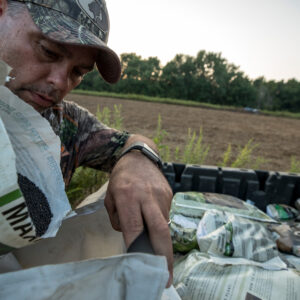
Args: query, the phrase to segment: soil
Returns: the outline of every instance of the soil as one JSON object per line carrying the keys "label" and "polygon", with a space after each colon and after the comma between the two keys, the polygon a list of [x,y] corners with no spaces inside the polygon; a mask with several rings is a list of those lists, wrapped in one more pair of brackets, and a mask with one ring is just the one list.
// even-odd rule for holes
{"label": "soil", "polygon": [[240,112],[236,112],[195,107],[190,107],[175,105],[154,103],[104,97],[86,96],[72,94],[66,99],[75,102],[91,111],[95,114],[99,105],[101,110],[106,106],[113,110],[113,106],[121,104],[122,108],[123,126],[125,130],[134,133],[138,133],[149,137],[153,137],[157,126],[158,116],[160,113],[162,120],[162,127],[169,133],[164,142],[173,149],[177,146],[183,147],[186,143],[188,128],[190,128],[198,133],[201,126],[203,130],[203,142],[210,146],[210,150],[205,165],[214,165],[223,160],[221,159],[230,142],[233,152],[238,151],[239,147],[243,147],[251,139],[253,139],[253,143],[258,145],[253,153],[254,157],[260,156],[267,160],[259,169],[278,171],[287,171],[290,169],[291,157],[295,156],[298,161],[300,160],[300,120]]}

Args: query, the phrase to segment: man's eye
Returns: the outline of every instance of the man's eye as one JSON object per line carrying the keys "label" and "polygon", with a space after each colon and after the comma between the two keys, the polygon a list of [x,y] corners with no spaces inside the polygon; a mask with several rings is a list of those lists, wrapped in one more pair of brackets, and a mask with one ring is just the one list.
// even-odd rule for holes
{"label": "man's eye", "polygon": [[39,45],[41,46],[41,49],[44,55],[48,58],[52,59],[56,59],[58,58],[58,54],[49,49],[43,45]]}

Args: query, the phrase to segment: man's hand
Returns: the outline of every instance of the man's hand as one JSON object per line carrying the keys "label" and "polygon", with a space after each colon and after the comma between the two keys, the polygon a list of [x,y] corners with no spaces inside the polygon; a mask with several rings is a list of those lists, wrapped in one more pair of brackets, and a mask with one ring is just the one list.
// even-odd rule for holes
{"label": "man's hand", "polygon": [[111,174],[106,196],[105,203],[112,225],[115,230],[122,231],[127,249],[133,241],[137,238],[144,228],[143,221],[147,226],[151,243],[156,254],[166,256],[170,275],[167,287],[172,283],[173,257],[172,244],[168,225],[169,213],[172,197],[172,192],[170,186],[161,172],[156,165],[139,151],[132,151],[121,158],[115,166]]}

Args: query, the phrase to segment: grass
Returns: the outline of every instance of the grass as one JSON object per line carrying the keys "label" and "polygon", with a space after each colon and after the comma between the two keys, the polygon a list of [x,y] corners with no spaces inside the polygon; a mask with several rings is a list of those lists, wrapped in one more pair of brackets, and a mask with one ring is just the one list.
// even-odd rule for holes
{"label": "grass", "polygon": [[[216,109],[223,109],[236,110],[237,108],[233,106],[225,106],[207,103],[188,100],[175,99],[171,98],[166,98],[154,97],[136,94],[123,94],[107,92],[103,92],[83,90],[81,90],[77,89],[72,91],[73,94],[88,95],[93,96],[98,96],[115,98],[133,100],[149,102],[163,103],[168,104],[173,104],[186,106],[199,107],[209,108]],[[239,110],[241,109],[240,107]]]}
{"label": "grass", "polygon": [[262,110],[261,113],[265,115],[269,115],[277,117],[291,118],[294,119],[300,119],[300,113],[294,113],[286,111],[270,111]]}
{"label": "grass", "polygon": [[[153,139],[157,146],[163,161],[172,161],[177,163],[203,165],[205,163],[210,150],[210,146],[204,143],[204,137],[203,130],[201,127],[198,133],[189,128],[182,147],[177,146],[175,149],[171,149],[165,142],[168,135],[167,131],[163,129],[161,116],[158,115],[157,127],[154,133]],[[68,197],[73,208],[77,206],[83,199],[100,188],[108,179],[108,174],[100,171],[88,168],[81,167],[76,170],[67,191]],[[246,168],[255,170],[260,169],[268,161],[265,158],[254,155],[254,150],[259,149],[259,144],[255,143],[252,138],[243,146],[238,147],[234,152],[230,143],[223,155],[222,161],[215,163],[221,167]],[[123,129],[122,106],[115,105],[112,112],[107,106],[102,109],[98,106],[96,115],[99,120],[109,126],[121,130]],[[300,161],[291,156],[291,164],[288,172],[295,173],[300,173]]]}
{"label": "grass", "polygon": [[110,127],[118,130],[122,130],[123,126],[123,119],[121,114],[122,106],[121,104],[119,105],[114,104],[114,109],[112,112],[108,107],[104,107],[102,111],[101,110],[99,104],[97,107],[96,118],[97,116],[98,120]]}
{"label": "grass", "polygon": [[[81,90],[73,90],[72,93],[76,94],[85,95],[98,96],[115,98],[133,100],[151,102],[158,103],[173,104],[194,107],[199,107],[212,109],[223,110],[228,110],[232,111],[243,112],[243,108],[239,107],[231,106],[219,105],[208,103],[177,99],[167,98],[154,97],[136,94],[123,94],[107,92],[91,91],[85,90]],[[279,117],[283,117],[287,118],[300,119],[300,113],[295,113],[284,111],[275,111],[261,110],[259,114]]]}
{"label": "grass", "polygon": [[167,138],[168,133],[163,129],[162,128],[162,123],[160,114],[159,113],[158,118],[157,127],[155,132],[155,136],[153,137],[153,141],[154,141],[158,149],[158,151],[160,154],[160,155],[164,161],[169,161],[170,159],[170,147],[163,143],[166,136]]}
{"label": "grass", "polygon": [[[255,156],[253,155],[253,151],[259,147],[259,144],[255,143],[253,143],[253,139],[250,139],[243,147],[239,146],[237,151],[235,155],[232,153],[231,144],[228,145],[228,147],[223,156],[223,160],[220,165],[220,166],[225,167],[229,166],[233,168],[243,168],[252,169],[256,170],[261,168],[263,164],[267,163],[266,159],[260,156]],[[232,159],[230,158],[235,157]]]}
{"label": "grass", "polygon": [[73,209],[83,200],[89,195],[97,191],[108,179],[108,174],[104,172],[89,168],[84,167],[80,167],[76,169],[76,170],[68,187],[66,191],[67,195]]}
{"label": "grass", "polygon": [[[203,141],[203,131],[201,127],[199,131],[199,135],[194,131],[192,131],[189,127],[186,140],[186,144],[185,144],[181,161],[186,164],[198,164],[200,165],[205,163],[210,147],[210,146],[204,144]],[[180,160],[180,155],[179,158]]]}
{"label": "grass", "polygon": [[291,158],[291,163],[289,172],[294,173],[300,173],[300,160],[297,160],[293,155]]}
{"label": "grass", "polygon": [[228,165],[229,165],[232,154],[232,149],[231,144],[228,144],[227,150],[225,151],[223,155],[223,159],[219,164],[220,167],[224,167]]}
{"label": "grass", "polygon": [[[159,116],[154,140],[159,150],[164,150],[159,152],[164,162],[165,161],[170,161],[171,156],[172,161],[185,164],[192,164],[201,165],[205,164],[208,154],[210,150],[210,146],[204,143],[203,129],[201,127],[198,134],[189,128],[187,134],[183,148],[183,150],[178,146],[174,149],[170,149],[165,143],[165,138],[168,134],[162,127],[161,117]],[[254,155],[254,150],[260,146],[256,142],[255,144],[251,138],[243,147],[238,147],[237,151],[233,151],[230,143],[224,153],[222,161],[216,164],[221,167],[243,168],[252,169],[259,169],[268,161],[262,157]]]}
{"label": "grass", "polygon": [[[76,168],[76,170],[68,187],[66,193],[73,209],[84,199],[89,195],[97,190],[108,180],[109,176],[107,173],[97,170],[90,168],[82,167]],[[121,114],[122,105],[114,105],[114,109],[112,112],[108,107],[104,107],[101,111],[100,106],[97,107],[97,111],[96,115],[99,121],[100,121],[108,126],[121,130],[123,125],[122,122],[123,120]]]}

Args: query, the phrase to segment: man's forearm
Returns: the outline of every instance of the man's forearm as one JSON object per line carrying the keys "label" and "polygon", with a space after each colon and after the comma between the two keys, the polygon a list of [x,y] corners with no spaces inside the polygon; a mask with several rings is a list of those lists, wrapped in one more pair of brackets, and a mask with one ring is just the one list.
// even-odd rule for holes
{"label": "man's forearm", "polygon": [[157,147],[153,140],[150,139],[144,136],[137,134],[133,134],[131,135],[130,135],[125,144],[123,148],[123,150],[127,148],[131,145],[136,142],[143,142],[145,143],[153,150],[159,155]]}
{"label": "man's forearm", "polygon": [[157,148],[154,142],[151,140],[145,137],[140,135],[135,135],[137,136],[134,136],[127,142],[122,150],[121,156],[118,158],[120,159],[124,156],[129,155],[127,154],[136,155],[141,155],[141,154],[151,161],[160,169],[162,169],[163,165],[163,163],[158,153]]}

